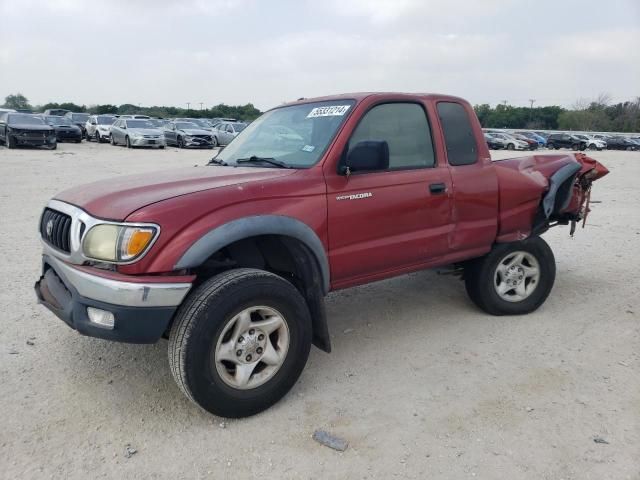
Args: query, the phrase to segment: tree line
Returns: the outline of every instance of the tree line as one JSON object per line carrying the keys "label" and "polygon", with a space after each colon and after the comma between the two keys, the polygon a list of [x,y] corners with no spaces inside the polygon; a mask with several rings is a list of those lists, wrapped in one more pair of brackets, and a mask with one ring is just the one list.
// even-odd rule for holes
{"label": "tree line", "polygon": [[596,100],[580,100],[568,109],[558,106],[549,106],[532,108],[526,107],[518,107],[502,104],[492,107],[487,104],[475,105],[474,108],[482,126],[486,128],[535,129],[545,130],[635,132],[640,132],[640,96],[633,100],[613,104],[607,95],[602,94]]}
{"label": "tree line", "polygon": [[252,104],[232,106],[224,104],[220,104],[207,109],[190,109],[165,106],[155,106],[147,107],[131,104],[113,105],[109,104],[97,105],[80,105],[70,102],[57,103],[51,102],[41,105],[31,106],[28,100],[24,95],[19,93],[8,95],[5,99],[4,108],[21,109],[41,112],[48,109],[64,109],[75,112],[82,112],[98,114],[138,114],[161,118],[183,117],[198,118],[215,118],[219,117],[234,118],[241,120],[253,120],[263,113]]}
{"label": "tree line", "polygon": [[[475,105],[474,108],[482,126],[490,128],[597,131],[640,132],[640,98],[613,104],[605,93],[592,100],[580,100],[568,109],[560,106],[528,107],[519,107],[502,104],[492,107],[488,104]],[[253,120],[262,113],[252,104],[233,106],[222,104],[206,109],[198,110],[164,106],[144,107],[132,104],[112,105],[78,105],[70,102],[60,103],[53,102],[32,107],[25,96],[19,93],[6,96],[4,108],[27,109],[38,111],[55,108],[61,108],[76,112],[84,112],[100,114],[142,114],[158,118],[177,117],[212,118],[219,117],[229,117],[244,120]]]}

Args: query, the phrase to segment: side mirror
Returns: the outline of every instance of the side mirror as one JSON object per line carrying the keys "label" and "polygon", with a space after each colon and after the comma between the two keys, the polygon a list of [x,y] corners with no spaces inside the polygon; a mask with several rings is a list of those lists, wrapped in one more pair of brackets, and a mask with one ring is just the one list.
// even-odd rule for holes
{"label": "side mirror", "polygon": [[380,171],[388,169],[389,165],[389,150],[387,141],[370,140],[357,143],[347,154],[346,158],[343,163],[341,169],[341,174],[349,175],[351,173],[363,171]]}
{"label": "side mirror", "polygon": [[127,129],[127,126],[126,125],[122,125],[121,129],[122,128],[123,129]]}

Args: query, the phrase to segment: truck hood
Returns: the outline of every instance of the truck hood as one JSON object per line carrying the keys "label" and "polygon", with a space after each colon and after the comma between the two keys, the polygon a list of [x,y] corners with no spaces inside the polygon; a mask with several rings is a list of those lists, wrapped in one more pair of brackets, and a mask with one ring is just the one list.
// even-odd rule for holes
{"label": "truck hood", "polygon": [[262,182],[292,174],[296,170],[284,170],[269,168],[247,167],[201,166],[134,175],[117,177],[72,188],[58,194],[53,198],[78,206],[97,218],[121,221],[135,211],[145,206],[161,201],[206,190],[221,188],[251,182]]}

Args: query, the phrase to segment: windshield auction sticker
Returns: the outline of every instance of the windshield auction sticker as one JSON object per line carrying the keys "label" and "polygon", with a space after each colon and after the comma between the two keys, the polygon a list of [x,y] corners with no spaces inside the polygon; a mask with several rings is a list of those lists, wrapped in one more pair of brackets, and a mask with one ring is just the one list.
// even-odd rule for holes
{"label": "windshield auction sticker", "polygon": [[311,118],[331,116],[343,116],[347,112],[351,105],[333,105],[335,106],[317,107],[312,109],[306,118]]}

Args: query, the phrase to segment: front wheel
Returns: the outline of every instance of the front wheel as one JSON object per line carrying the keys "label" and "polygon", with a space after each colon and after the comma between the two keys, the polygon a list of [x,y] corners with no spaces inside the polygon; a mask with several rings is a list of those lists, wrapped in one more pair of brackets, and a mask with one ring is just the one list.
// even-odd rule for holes
{"label": "front wheel", "polygon": [[184,148],[184,143],[182,137],[178,137],[177,140],[177,147],[180,148]]}
{"label": "front wheel", "polygon": [[130,140],[128,136],[125,137],[126,148],[132,148],[132,146],[130,142]]}
{"label": "front wheel", "polygon": [[296,382],[306,363],[311,346],[311,319],[306,303],[297,289],[285,279],[265,271],[244,268],[224,272],[204,282],[188,297],[178,311],[169,338],[169,363],[174,379],[187,397],[206,410],[217,415],[234,418],[250,416],[268,408],[282,398]]}
{"label": "front wheel", "polygon": [[548,296],[554,284],[556,271],[555,260],[552,250],[542,238],[535,236],[522,241],[496,245],[488,255],[470,262],[465,268],[465,284],[468,295],[477,306],[488,313],[495,315],[514,315],[530,313],[540,307]]}
{"label": "front wheel", "polygon": [[116,144],[115,140],[113,135],[112,134],[109,136],[110,142],[110,144],[113,146],[117,145]]}
{"label": "front wheel", "polygon": [[515,145],[513,143],[509,143],[507,146],[507,150],[513,150],[515,149]]}
{"label": "front wheel", "polygon": [[12,149],[16,148],[16,142],[15,138],[11,135],[7,135],[7,140],[6,144],[7,148]]}

